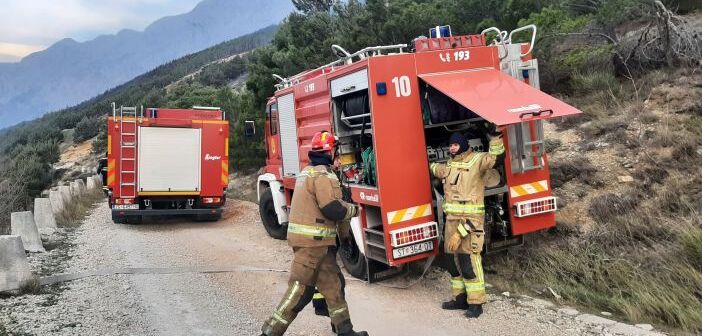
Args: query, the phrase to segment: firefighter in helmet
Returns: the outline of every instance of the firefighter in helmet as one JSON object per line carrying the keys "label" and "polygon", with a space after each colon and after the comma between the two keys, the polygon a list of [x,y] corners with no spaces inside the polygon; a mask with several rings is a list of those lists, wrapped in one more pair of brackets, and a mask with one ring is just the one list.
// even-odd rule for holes
{"label": "firefighter in helmet", "polygon": [[480,152],[472,150],[464,134],[454,132],[449,139],[449,152],[452,157],[446,164],[432,163],[429,168],[435,177],[442,179],[444,188],[444,198],[443,209],[446,214],[445,236],[445,251],[453,255],[456,269],[450,270],[453,299],[442,304],[442,309],[453,310],[466,309],[465,317],[476,318],[482,314],[482,306],[486,301],[485,283],[481,257],[484,241],[484,230],[485,212],[484,201],[485,175],[495,164],[497,160],[505,151],[500,128],[490,136],[489,152]]}
{"label": "firefighter in helmet", "polygon": [[335,140],[331,133],[324,131],[316,133],[313,137],[309,154],[310,165],[306,167],[298,174],[292,200],[288,226],[288,243],[293,249],[294,256],[292,263],[288,288],[282,300],[272,315],[262,326],[262,336],[278,336],[283,335],[296,316],[313,298],[316,288],[325,298],[333,329],[338,335],[349,336],[369,336],[365,331],[355,332],[351,322],[344,290],[345,285],[344,278],[336,262],[336,239],[338,234],[340,240],[349,239],[350,230],[339,226],[358,214],[358,209],[356,205],[343,201],[339,181],[332,169]]}

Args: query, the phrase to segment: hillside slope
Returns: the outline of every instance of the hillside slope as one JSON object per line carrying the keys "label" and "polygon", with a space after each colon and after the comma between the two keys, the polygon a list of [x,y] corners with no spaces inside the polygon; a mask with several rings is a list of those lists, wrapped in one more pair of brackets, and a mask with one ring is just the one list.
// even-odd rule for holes
{"label": "hillside slope", "polygon": [[553,124],[548,128],[552,182],[555,194],[560,198],[556,229],[533,237],[524,247],[489,261],[500,274],[498,286],[508,290],[516,288],[557,298],[562,303],[585,306],[596,311],[608,311],[635,323],[652,322],[675,327],[693,333],[702,331],[702,194],[702,74],[692,69],[654,71],[640,80],[642,99],[633,99],[624,95],[608,97],[608,89],[572,98],[572,102],[586,113],[583,119]]}

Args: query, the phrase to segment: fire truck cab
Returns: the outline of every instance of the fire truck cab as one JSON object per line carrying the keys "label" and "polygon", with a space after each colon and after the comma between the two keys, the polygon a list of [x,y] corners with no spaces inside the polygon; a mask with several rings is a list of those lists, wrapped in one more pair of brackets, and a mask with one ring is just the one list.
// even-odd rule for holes
{"label": "fire truck cab", "polygon": [[215,107],[194,107],[190,109],[181,109],[121,107],[117,109],[113,102],[113,111],[107,122],[108,132],[106,186],[114,223],[139,223],[144,216],[181,215],[193,215],[197,220],[214,221],[220,218],[226,198],[225,191],[228,185],[229,153],[229,124],[223,111]]}
{"label": "fire truck cab", "polygon": [[[261,218],[270,236],[281,239],[286,237],[289,207],[297,175],[308,162],[307,155],[311,138],[317,131],[330,130],[339,140],[338,153],[341,163],[339,177],[347,199],[361,206],[360,215],[351,221],[353,243],[340,248],[341,258],[349,274],[372,282],[383,279],[405,264],[439,255],[443,232],[442,189],[440,181],[432,181],[429,170],[430,163],[448,161],[448,140],[451,133],[462,132],[469,136],[470,146],[477,151],[488,151],[488,134],[504,125],[505,155],[485,192],[487,253],[523,243],[523,235],[555,226],[556,203],[550,185],[548,161],[544,148],[543,124],[546,119],[578,114],[579,110],[539,90],[538,61],[531,56],[537,27],[530,25],[508,33],[495,28],[487,29],[478,35],[453,36],[448,26],[432,28],[429,37],[416,38],[409,52],[406,45],[370,47],[351,54],[339,46],[332,47],[339,56],[337,61],[289,78],[280,77],[275,94],[267,104],[265,125],[267,152],[265,171],[257,180]],[[516,43],[511,39],[519,32],[531,35],[531,43]],[[495,42],[487,45],[486,33],[495,32]]]}

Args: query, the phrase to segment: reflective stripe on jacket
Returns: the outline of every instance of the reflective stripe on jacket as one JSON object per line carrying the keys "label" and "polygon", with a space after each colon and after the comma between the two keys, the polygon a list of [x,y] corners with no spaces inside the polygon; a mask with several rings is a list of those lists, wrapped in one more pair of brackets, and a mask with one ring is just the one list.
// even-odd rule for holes
{"label": "reflective stripe on jacket", "polygon": [[450,217],[470,217],[472,222],[481,228],[484,221],[484,193],[485,185],[483,177],[485,173],[495,165],[497,155],[504,153],[504,147],[501,137],[491,140],[489,153],[469,151],[456,156],[444,164],[438,163],[431,164],[430,169],[433,175],[442,179],[444,187],[444,199],[443,210]]}
{"label": "reflective stripe on jacket", "polygon": [[331,246],[336,244],[337,225],[355,215],[355,205],[343,202],[339,180],[329,166],[319,165],[306,167],[297,175],[296,183],[292,199],[288,227],[288,242],[290,246],[299,247]]}

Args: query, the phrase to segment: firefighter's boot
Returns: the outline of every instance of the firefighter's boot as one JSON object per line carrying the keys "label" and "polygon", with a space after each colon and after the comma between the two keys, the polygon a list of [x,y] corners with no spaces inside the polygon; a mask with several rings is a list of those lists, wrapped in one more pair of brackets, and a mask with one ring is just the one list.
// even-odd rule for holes
{"label": "firefighter's boot", "polygon": [[462,310],[470,308],[467,302],[467,294],[465,293],[461,293],[456,296],[453,300],[447,301],[442,303],[441,308],[445,310]]}
{"label": "firefighter's boot", "polygon": [[482,304],[468,304],[468,307],[465,313],[466,318],[477,318],[483,313]]}
{"label": "firefighter's boot", "polygon": [[316,290],[312,301],[314,309],[316,315],[321,316],[329,316],[328,306],[326,300],[323,295]]}

